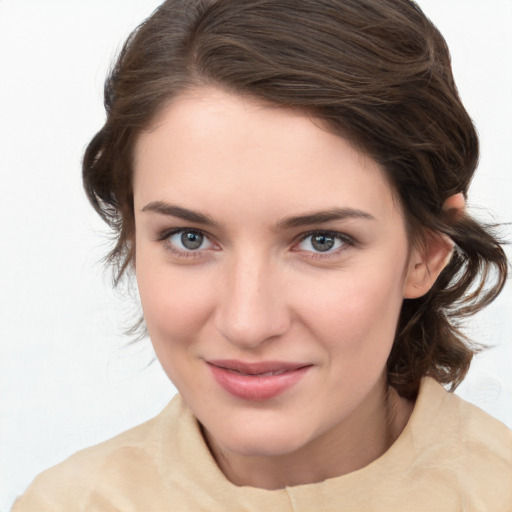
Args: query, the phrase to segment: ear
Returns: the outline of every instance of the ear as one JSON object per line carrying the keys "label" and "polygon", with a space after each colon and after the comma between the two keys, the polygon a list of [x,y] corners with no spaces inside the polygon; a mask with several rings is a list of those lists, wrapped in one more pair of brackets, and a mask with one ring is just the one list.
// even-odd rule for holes
{"label": "ear", "polygon": [[432,233],[428,235],[424,246],[412,249],[409,257],[407,273],[404,288],[404,298],[417,298],[423,296],[429,291],[439,275],[449,262],[451,257],[454,245],[451,239],[445,235]]}
{"label": "ear", "polygon": [[[404,288],[404,298],[417,298],[426,294],[431,288],[439,275],[449,262],[453,251],[454,245],[453,241],[446,235],[439,233],[429,233],[426,237],[425,244],[421,247],[413,248],[409,257],[407,272]],[[455,219],[457,219],[464,215],[465,203],[464,197],[462,193],[458,193],[448,198],[443,205],[443,209],[451,216]]]}

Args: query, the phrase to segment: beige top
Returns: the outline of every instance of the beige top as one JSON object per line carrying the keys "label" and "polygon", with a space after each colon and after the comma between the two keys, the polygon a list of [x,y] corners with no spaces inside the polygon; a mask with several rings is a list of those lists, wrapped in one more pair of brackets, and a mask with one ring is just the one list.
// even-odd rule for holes
{"label": "beige top", "polygon": [[318,483],[272,490],[236,486],[227,480],[217,466],[202,438],[197,422],[179,395],[155,418],[108,441],[80,452],[38,476],[21,499],[14,505],[13,512],[72,512],[76,511],[127,512],[203,511],[214,512],[245,511],[278,512],[295,511],[435,512],[464,511],[512,512],[512,431],[476,407],[449,393],[432,379],[426,378],[422,383],[414,411],[403,433],[385,454],[363,469]]}

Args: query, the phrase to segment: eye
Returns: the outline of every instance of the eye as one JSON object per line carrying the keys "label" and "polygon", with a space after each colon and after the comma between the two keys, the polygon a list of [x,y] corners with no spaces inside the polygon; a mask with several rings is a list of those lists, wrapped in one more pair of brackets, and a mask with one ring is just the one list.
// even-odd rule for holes
{"label": "eye", "polygon": [[336,252],[336,250],[341,248],[345,245],[353,245],[349,237],[346,236],[339,233],[329,232],[315,232],[306,234],[295,248],[298,250],[319,253],[323,253]]}
{"label": "eye", "polygon": [[188,229],[183,229],[169,233],[165,233],[162,238],[173,252],[182,253],[196,252],[214,247],[213,246],[212,242],[200,231]]}

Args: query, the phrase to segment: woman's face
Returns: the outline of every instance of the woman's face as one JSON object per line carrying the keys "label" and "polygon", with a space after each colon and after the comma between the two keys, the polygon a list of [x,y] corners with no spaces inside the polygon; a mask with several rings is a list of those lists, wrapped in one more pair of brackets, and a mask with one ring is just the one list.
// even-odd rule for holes
{"label": "woman's face", "polygon": [[404,294],[409,286],[411,264],[404,222],[399,207],[379,166],[340,137],[333,135],[301,113],[267,105],[216,90],[207,89],[188,93],[171,102],[151,129],[142,133],[135,150],[134,194],[136,229],[136,275],[146,322],[157,356],[166,372],[211,437],[227,451],[244,455],[273,455],[294,452],[344,423],[382,382]]}

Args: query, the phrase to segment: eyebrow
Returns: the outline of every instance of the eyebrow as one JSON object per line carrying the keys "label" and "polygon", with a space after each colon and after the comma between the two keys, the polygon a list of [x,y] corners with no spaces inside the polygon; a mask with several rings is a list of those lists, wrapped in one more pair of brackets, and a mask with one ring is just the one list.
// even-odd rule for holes
{"label": "eyebrow", "polygon": [[[350,208],[332,208],[325,210],[319,211],[297,216],[293,216],[287,217],[279,221],[275,226],[278,231],[304,226],[349,219],[376,220],[370,213],[358,209]],[[191,222],[213,227],[219,227],[219,223],[215,221],[209,216],[199,212],[161,201],[155,201],[149,203],[142,208],[143,213],[147,211],[178,218]]]}
{"label": "eyebrow", "polygon": [[196,211],[174,205],[169,204],[162,201],[155,201],[149,203],[141,209],[144,212],[148,211],[163,215],[176,217],[191,222],[202,224],[206,226],[218,227],[218,223],[216,222],[209,216]]}
{"label": "eyebrow", "polygon": [[319,224],[334,221],[350,219],[375,220],[377,219],[369,213],[358,209],[350,208],[334,208],[326,210],[319,211],[304,215],[287,217],[278,222],[277,227],[278,230],[282,230],[314,224]]}

